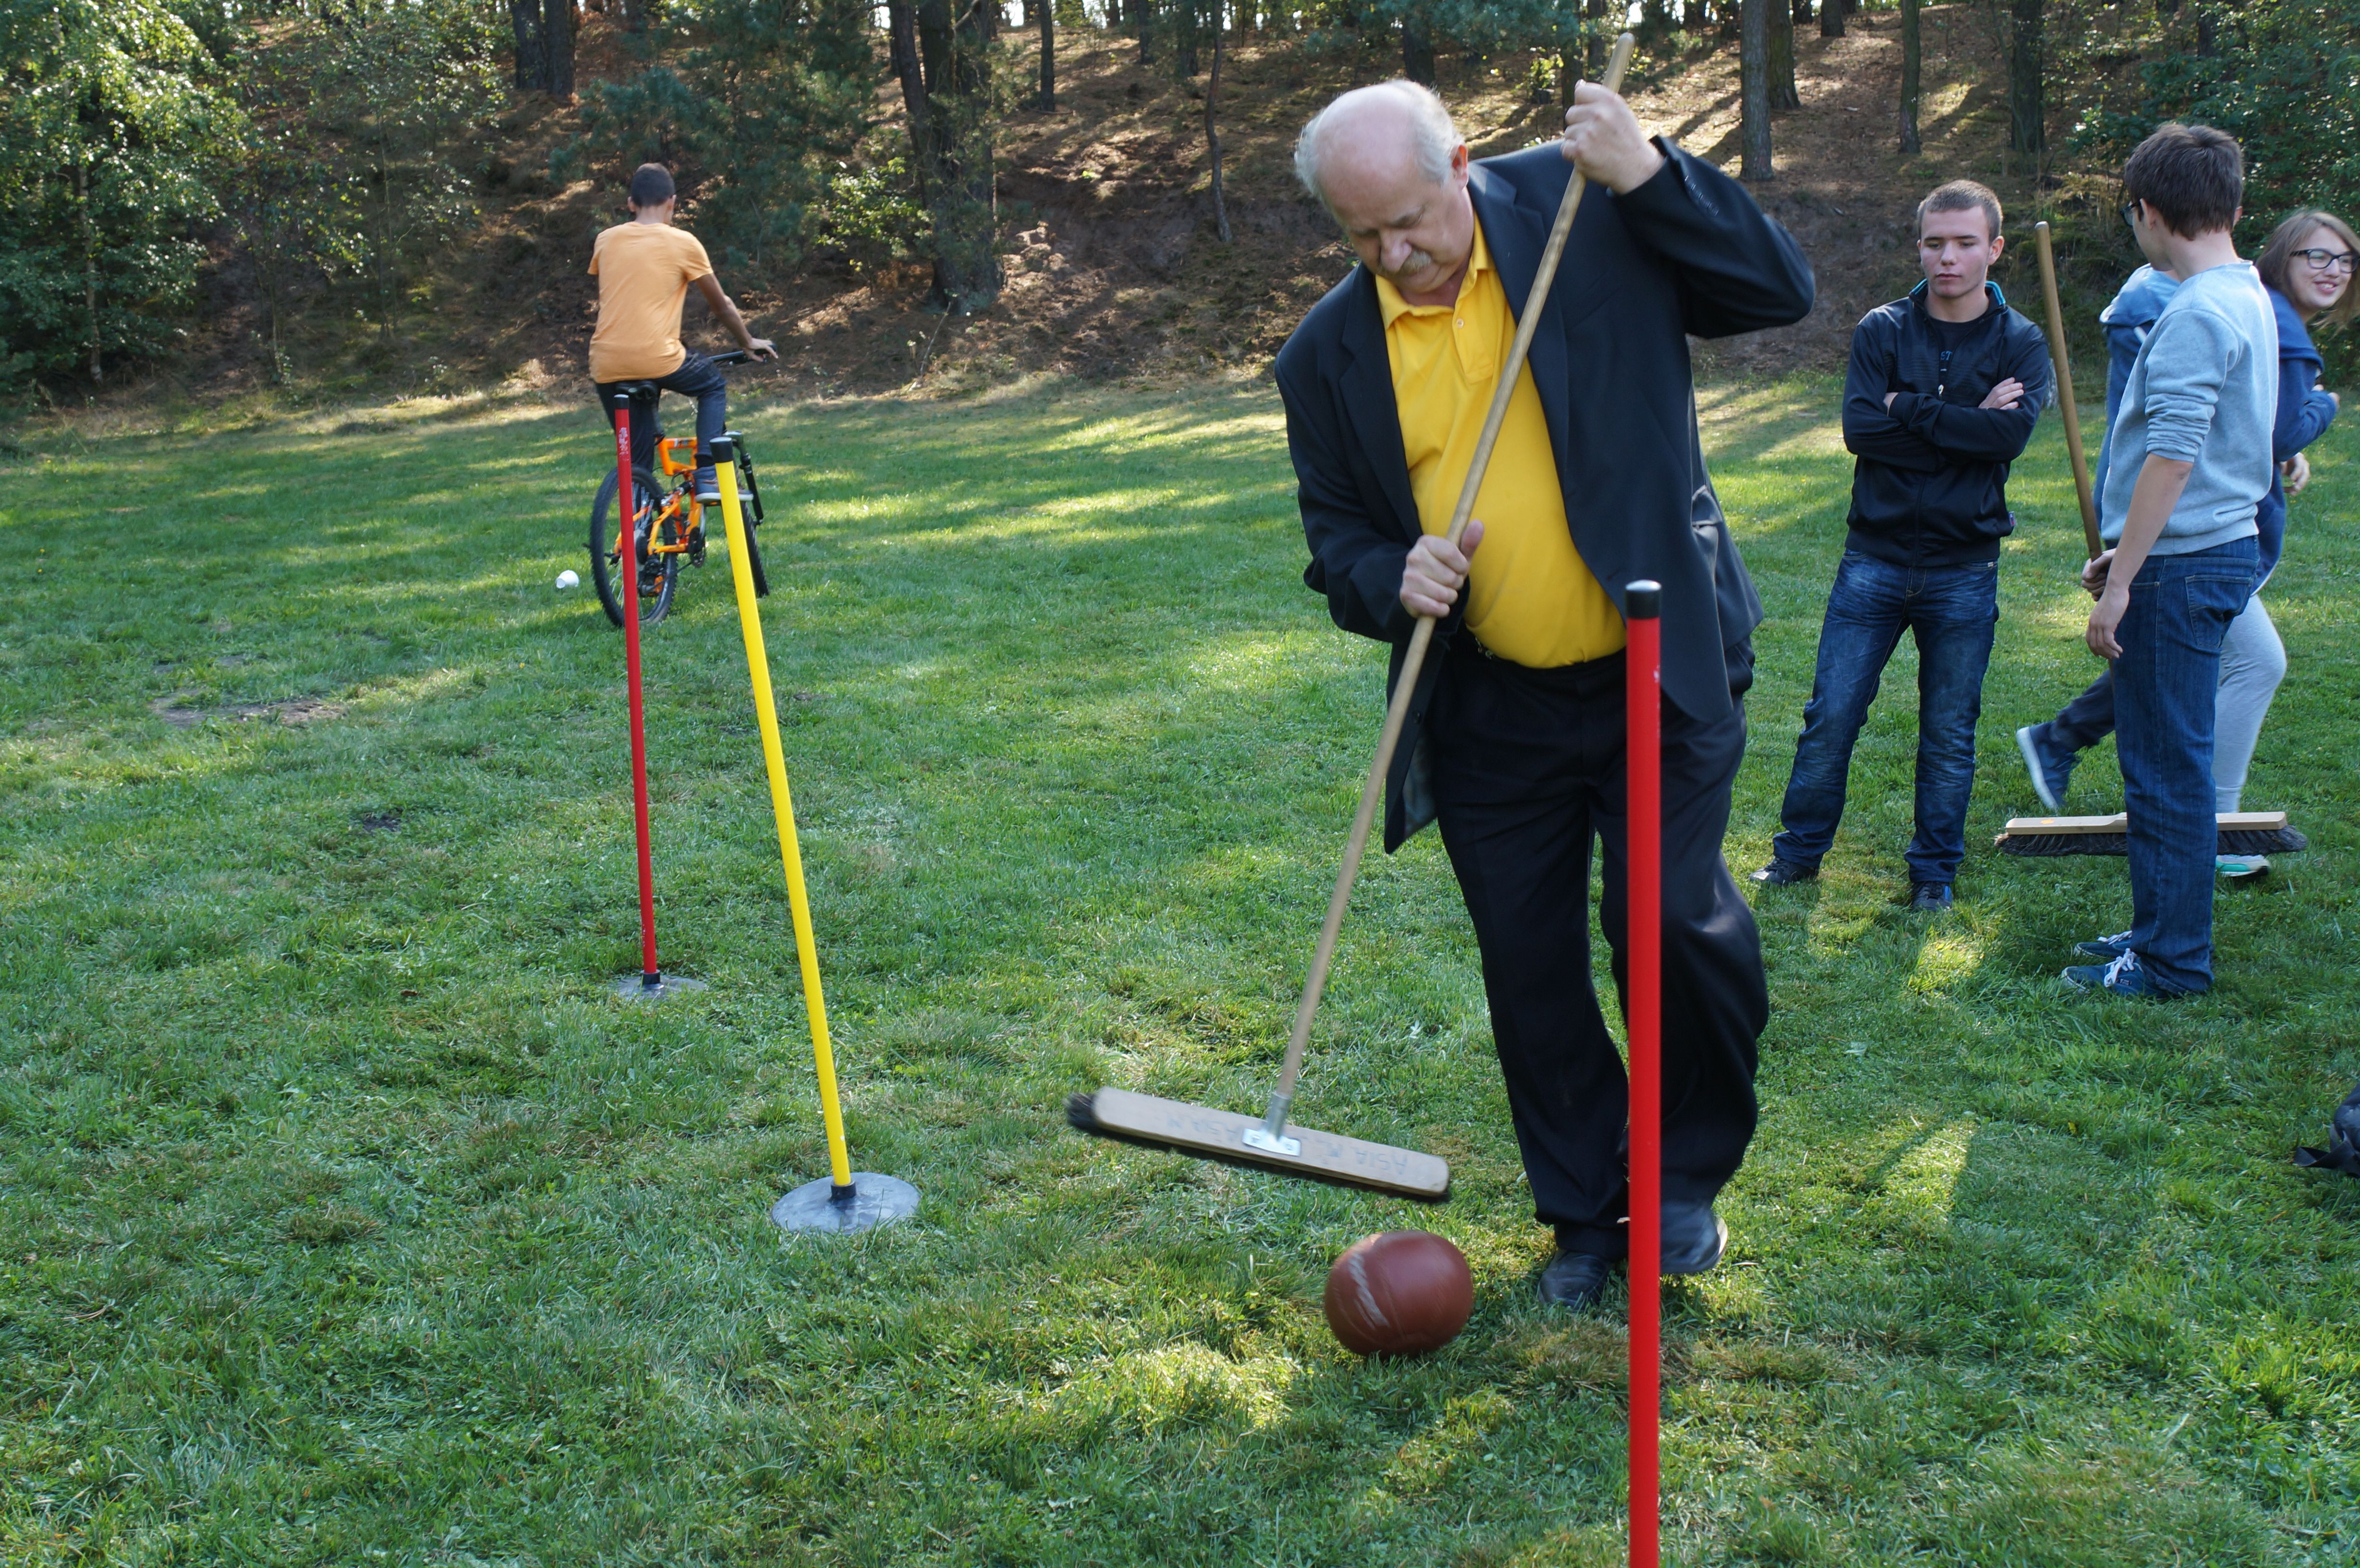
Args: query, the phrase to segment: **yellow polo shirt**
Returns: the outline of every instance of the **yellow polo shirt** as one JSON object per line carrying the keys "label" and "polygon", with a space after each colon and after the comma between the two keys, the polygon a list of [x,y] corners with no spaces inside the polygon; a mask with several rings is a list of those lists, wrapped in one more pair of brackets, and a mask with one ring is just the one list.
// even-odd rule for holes
{"label": "yellow polo shirt", "polygon": [[[1528,365],[1521,370],[1472,513],[1485,527],[1467,583],[1467,625],[1489,651],[1528,668],[1554,668],[1606,657],[1624,648],[1623,620],[1573,545],[1544,414]],[[1446,534],[1515,330],[1514,317],[1478,224],[1469,269],[1453,306],[1413,306],[1382,276],[1376,281],[1401,428],[1422,531]]]}

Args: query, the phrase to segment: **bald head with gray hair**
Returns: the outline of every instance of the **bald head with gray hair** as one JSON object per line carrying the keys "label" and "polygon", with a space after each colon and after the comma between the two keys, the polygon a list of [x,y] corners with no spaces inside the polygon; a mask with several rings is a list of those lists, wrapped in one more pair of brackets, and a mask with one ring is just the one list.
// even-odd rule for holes
{"label": "bald head with gray hair", "polygon": [[1404,78],[1346,92],[1306,122],[1295,143],[1294,165],[1296,177],[1306,190],[1333,212],[1323,182],[1323,168],[1336,148],[1350,140],[1396,125],[1407,136],[1409,152],[1417,169],[1434,184],[1448,180],[1461,140],[1447,107],[1432,90]]}

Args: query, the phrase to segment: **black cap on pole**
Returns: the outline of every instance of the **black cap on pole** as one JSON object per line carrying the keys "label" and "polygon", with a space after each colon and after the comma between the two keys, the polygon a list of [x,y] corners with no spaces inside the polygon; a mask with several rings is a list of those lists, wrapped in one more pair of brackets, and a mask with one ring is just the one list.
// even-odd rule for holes
{"label": "black cap on pole", "polygon": [[710,461],[716,464],[734,463],[734,448],[728,437],[723,436],[713,441],[708,449]]}
{"label": "black cap on pole", "polygon": [[1625,584],[1625,619],[1657,619],[1660,613],[1661,586],[1654,580],[1637,580]]}

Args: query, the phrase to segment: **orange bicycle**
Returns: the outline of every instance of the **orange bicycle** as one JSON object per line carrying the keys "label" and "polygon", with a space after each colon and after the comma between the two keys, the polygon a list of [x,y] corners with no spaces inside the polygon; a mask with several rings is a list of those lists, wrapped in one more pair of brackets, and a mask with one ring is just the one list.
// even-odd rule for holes
{"label": "orange bicycle", "polygon": [[[655,470],[635,469],[632,537],[639,573],[637,591],[641,627],[661,623],[671,606],[682,561],[699,567],[706,557],[708,512],[716,533],[721,532],[718,505],[699,503],[694,498],[694,441],[669,439],[656,427]],[[625,624],[624,584],[619,574],[625,547],[620,518],[614,516],[618,476],[611,466],[595,495],[590,517],[588,540],[594,582],[607,616],[617,628]],[[764,515],[754,464],[742,434],[731,430],[725,437],[733,446],[744,514],[746,546],[757,594],[767,594],[768,585],[754,534]],[[626,383],[620,389],[652,420],[661,393],[652,382]],[[747,363],[742,350],[712,356],[716,366]]]}

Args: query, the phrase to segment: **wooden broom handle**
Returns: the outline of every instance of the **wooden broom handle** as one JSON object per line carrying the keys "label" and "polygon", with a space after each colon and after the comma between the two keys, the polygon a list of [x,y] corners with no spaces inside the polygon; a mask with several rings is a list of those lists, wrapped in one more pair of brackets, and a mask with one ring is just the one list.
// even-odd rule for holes
{"label": "wooden broom handle", "polygon": [[[1279,1082],[1270,1099],[1263,1130],[1271,1138],[1281,1137],[1346,909],[1381,795],[1437,624],[1433,616],[1419,616],[1414,630],[1360,798],[1358,809],[1299,1004]],[[1494,392],[1445,539],[1456,547],[1467,526],[1588,182],[1578,168],[1568,183]],[[1634,48],[1634,36],[1625,31],[1615,43],[1601,83],[1610,92],[1618,92]]]}
{"label": "wooden broom handle", "polygon": [[2072,469],[2089,557],[2093,559],[2103,551],[2097,510],[2078,419],[2054,264],[2049,223],[2043,220],[2036,224],[2035,232],[2047,313],[2049,343],[2070,465]]}

